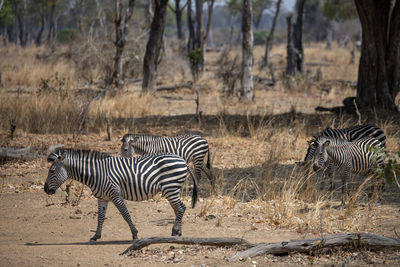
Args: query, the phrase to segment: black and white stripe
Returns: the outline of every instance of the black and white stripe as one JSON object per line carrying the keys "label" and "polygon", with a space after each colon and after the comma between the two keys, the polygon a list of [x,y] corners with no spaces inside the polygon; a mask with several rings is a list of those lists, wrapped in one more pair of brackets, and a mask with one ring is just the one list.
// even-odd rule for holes
{"label": "black and white stripe", "polygon": [[347,191],[347,182],[353,174],[365,174],[370,173],[378,166],[383,166],[383,158],[375,151],[370,148],[379,148],[382,146],[381,141],[372,137],[366,137],[351,141],[339,138],[335,138],[320,136],[315,138],[316,148],[314,155],[313,168],[317,171],[324,168],[328,160],[333,163],[333,164],[338,171],[341,177],[343,186],[342,187],[342,204],[344,204]]}
{"label": "black and white stripe", "polygon": [[[318,136],[329,138],[338,138],[350,141],[358,140],[367,137],[373,137],[379,141],[379,147],[385,148],[386,142],[386,137],[383,131],[378,127],[371,124],[364,124],[362,125],[354,126],[342,129],[337,129],[327,128],[322,131]],[[306,155],[304,159],[304,163],[310,162],[313,160],[317,146],[315,139],[314,138],[308,142],[309,144]],[[333,174],[334,170],[333,163],[328,160],[325,164],[326,168],[323,169],[324,175],[331,178],[331,184],[330,188],[332,191],[333,185]]]}
{"label": "black and white stripe", "polygon": [[[197,182],[201,177],[201,171],[204,170],[204,171],[213,185],[214,180],[210,170],[210,155],[208,142],[202,137],[198,135],[181,135],[173,137],[167,137],[147,135],[131,134],[125,134],[121,139],[122,144],[121,147],[121,156],[126,157],[132,157],[136,153],[143,155],[144,154],[150,154],[166,152],[175,154],[183,158],[188,163],[193,162]],[[206,165],[207,171],[204,167],[204,160],[207,154],[208,157]]]}
{"label": "black and white stripe", "polygon": [[[46,194],[54,194],[61,184],[69,178],[76,180],[88,186],[92,191],[94,196],[98,198],[98,224],[96,233],[90,240],[95,241],[101,237],[102,228],[108,203],[110,201],[116,206],[129,226],[132,234],[133,239],[137,239],[137,231],[132,221],[126,206],[124,200],[140,201],[150,199],[160,192],[170,203],[176,215],[176,219],[172,229],[172,235],[181,235],[181,228],[182,218],[186,208],[180,198],[180,190],[186,178],[188,169],[185,161],[179,156],[167,153],[143,156],[132,158],[114,157],[93,151],[89,151],[68,149],[63,149],[52,153],[48,156],[48,160],[52,162],[44,187]],[[194,207],[197,199],[197,184],[194,176],[192,175],[194,184],[192,196],[192,207]]]}

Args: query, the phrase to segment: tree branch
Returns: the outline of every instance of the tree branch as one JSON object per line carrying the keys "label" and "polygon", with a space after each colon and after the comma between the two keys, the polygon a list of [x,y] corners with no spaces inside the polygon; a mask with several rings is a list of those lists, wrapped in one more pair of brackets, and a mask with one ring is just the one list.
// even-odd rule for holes
{"label": "tree branch", "polygon": [[125,250],[121,255],[127,254],[128,252],[141,249],[152,244],[168,243],[172,243],[190,245],[218,246],[230,246],[241,245],[246,247],[250,247],[255,246],[242,238],[201,238],[179,237],[151,237],[149,238],[144,238],[133,241],[132,245]]}
{"label": "tree branch", "polygon": [[308,253],[314,250],[319,249],[338,247],[347,247],[360,248],[360,247],[378,250],[380,249],[395,248],[400,248],[400,239],[375,235],[366,233],[344,233],[340,234],[332,235],[322,238],[299,240],[295,240],[287,242],[269,243],[260,244],[237,254],[229,259],[228,261],[232,261],[249,257],[252,257],[264,254],[273,254],[278,255],[296,252]]}
{"label": "tree branch", "polygon": [[[176,10],[176,9],[173,8],[172,5],[171,6],[168,2],[168,6],[175,14]],[[179,7],[178,6],[178,8],[179,8]]]}

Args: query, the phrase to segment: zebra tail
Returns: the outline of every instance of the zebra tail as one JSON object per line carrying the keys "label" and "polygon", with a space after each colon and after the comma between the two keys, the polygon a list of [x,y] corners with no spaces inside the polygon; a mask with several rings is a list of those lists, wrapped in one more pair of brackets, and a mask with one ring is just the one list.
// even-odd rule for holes
{"label": "zebra tail", "polygon": [[206,165],[208,169],[211,169],[210,158],[210,151],[208,148],[208,152],[207,155],[208,153],[207,161],[207,165]]}
{"label": "zebra tail", "polygon": [[197,202],[198,194],[198,186],[196,178],[193,173],[192,171],[188,166],[188,171],[189,171],[191,178],[192,176],[193,183],[192,200],[192,208],[194,208]]}

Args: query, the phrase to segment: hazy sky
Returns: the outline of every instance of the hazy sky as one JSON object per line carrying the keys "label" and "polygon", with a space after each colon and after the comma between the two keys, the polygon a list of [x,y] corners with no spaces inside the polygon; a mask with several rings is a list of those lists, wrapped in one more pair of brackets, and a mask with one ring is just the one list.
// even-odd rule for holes
{"label": "hazy sky", "polygon": [[283,0],[282,4],[285,9],[285,10],[289,11],[293,10],[296,0]]}

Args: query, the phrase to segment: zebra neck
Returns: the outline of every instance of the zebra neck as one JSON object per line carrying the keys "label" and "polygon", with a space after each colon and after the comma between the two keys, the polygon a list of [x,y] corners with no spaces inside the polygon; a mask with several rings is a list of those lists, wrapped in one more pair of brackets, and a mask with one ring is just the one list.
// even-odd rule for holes
{"label": "zebra neck", "polygon": [[82,183],[90,187],[93,185],[94,181],[96,181],[98,178],[100,172],[99,168],[100,164],[100,162],[97,163],[92,160],[84,159],[70,159],[65,166],[68,174],[68,177],[72,179]]}
{"label": "zebra neck", "polygon": [[341,148],[340,150],[340,146],[330,146],[330,147],[326,149],[327,153],[329,157],[333,162],[336,166],[339,166],[343,164],[344,161],[343,152]]}

